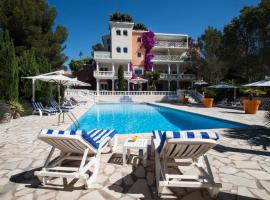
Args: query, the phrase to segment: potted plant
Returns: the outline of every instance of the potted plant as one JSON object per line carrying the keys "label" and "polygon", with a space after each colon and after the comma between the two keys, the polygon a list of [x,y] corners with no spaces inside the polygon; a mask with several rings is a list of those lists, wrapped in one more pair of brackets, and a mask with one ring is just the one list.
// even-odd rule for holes
{"label": "potted plant", "polygon": [[186,104],[189,102],[189,98],[185,95],[187,95],[187,91],[185,89],[183,92],[183,97],[180,99],[181,103]]}
{"label": "potted plant", "polygon": [[212,89],[206,89],[204,90],[204,94],[203,105],[208,108],[209,108],[213,106],[214,98],[216,94],[214,90]]}
{"label": "potted plant", "polygon": [[258,110],[261,103],[261,100],[257,99],[254,99],[254,97],[258,97],[258,96],[266,94],[266,92],[261,90],[255,89],[253,89],[249,88],[251,89],[246,89],[242,90],[242,91],[250,96],[248,99],[244,99],[243,101],[245,113],[248,114],[256,114]]}

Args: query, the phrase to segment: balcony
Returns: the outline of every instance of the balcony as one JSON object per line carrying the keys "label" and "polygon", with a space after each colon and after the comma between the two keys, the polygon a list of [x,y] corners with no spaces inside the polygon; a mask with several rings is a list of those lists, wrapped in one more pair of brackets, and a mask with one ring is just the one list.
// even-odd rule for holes
{"label": "balcony", "polygon": [[163,48],[187,48],[187,42],[173,41],[163,41],[159,40],[161,41],[156,41],[156,43],[154,47]]}
{"label": "balcony", "polygon": [[183,62],[184,60],[184,56],[178,55],[154,55],[154,57],[152,61],[155,62]]}
{"label": "balcony", "polygon": [[111,52],[103,51],[94,51],[94,59],[111,59]]}
{"label": "balcony", "polygon": [[196,77],[192,74],[170,74],[160,73],[160,79],[163,80],[192,80]]}
{"label": "balcony", "polygon": [[115,73],[114,71],[94,71],[94,76],[95,78],[104,79],[112,79],[114,77]]}

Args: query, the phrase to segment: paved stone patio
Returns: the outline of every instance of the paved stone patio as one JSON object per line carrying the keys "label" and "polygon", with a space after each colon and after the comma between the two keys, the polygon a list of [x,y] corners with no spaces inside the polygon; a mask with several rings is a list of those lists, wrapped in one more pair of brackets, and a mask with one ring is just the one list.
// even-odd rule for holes
{"label": "paved stone patio", "polygon": [[[39,199],[43,200],[50,199],[126,199],[158,199],[156,195],[154,168],[154,161],[152,156],[148,161],[146,168],[143,168],[137,156],[133,155],[132,163],[122,167],[121,143],[129,136],[125,135],[121,135],[117,151],[113,154],[102,154],[102,162],[98,177],[89,190],[84,190],[81,181],[56,179],[52,181],[48,187],[37,187],[38,181],[33,175],[34,171],[42,166],[48,153],[49,149],[48,145],[36,139],[37,135],[42,128],[58,128],[56,121],[57,116],[44,117],[34,116],[29,116],[14,120],[8,124],[0,124],[0,199]],[[224,130],[219,145],[208,153],[208,157],[214,174],[215,180],[222,183],[222,188],[217,199],[270,199],[270,135],[269,131],[263,127],[262,117],[264,113],[260,112],[256,116],[241,114],[241,111],[217,108],[209,109],[196,108],[187,106],[181,107],[174,105],[166,105],[171,106],[184,110],[195,111],[196,109],[203,114],[228,118],[234,117],[233,120],[241,122],[242,121],[255,126],[247,129],[231,130]],[[207,191],[203,189],[183,188],[164,188],[161,198],[164,199],[202,200],[211,199]],[[90,104],[74,112],[78,117],[89,107]],[[193,168],[188,167],[184,169],[187,173],[195,174]],[[65,128],[71,123],[68,121],[60,126],[60,128]],[[150,138],[149,134],[141,134],[140,137]]]}

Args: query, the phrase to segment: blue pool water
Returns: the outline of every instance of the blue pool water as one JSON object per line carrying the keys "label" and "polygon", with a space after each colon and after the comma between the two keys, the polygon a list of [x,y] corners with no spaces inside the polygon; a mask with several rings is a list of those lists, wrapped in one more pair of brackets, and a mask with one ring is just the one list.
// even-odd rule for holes
{"label": "blue pool water", "polygon": [[[174,131],[179,130],[188,130],[218,128],[240,128],[245,126],[245,125],[233,122],[205,116],[191,113],[183,111],[176,110],[164,107],[145,104],[138,104],[128,103],[126,104],[104,103],[102,104],[96,104],[85,113],[79,120],[80,124],[80,129],[89,130],[95,128],[112,129],[116,129],[120,134],[127,133],[143,133],[150,132],[153,130],[170,130]],[[75,129],[74,124],[70,129]]]}

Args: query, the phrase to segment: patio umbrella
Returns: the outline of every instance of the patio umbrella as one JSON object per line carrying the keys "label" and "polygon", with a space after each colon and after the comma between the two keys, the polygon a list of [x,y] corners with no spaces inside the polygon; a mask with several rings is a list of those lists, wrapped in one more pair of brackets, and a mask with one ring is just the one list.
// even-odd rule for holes
{"label": "patio umbrella", "polygon": [[58,74],[54,75],[47,75],[45,76],[41,75],[38,77],[38,81],[39,80],[47,82],[53,82],[57,84],[58,86],[58,94],[59,104],[60,106],[60,101],[61,97],[60,92],[60,87],[61,85],[66,86],[72,86],[76,85],[80,86],[89,86],[90,84],[85,83],[77,80],[77,79],[70,78],[61,74]]}
{"label": "patio umbrella", "polygon": [[133,78],[129,81],[134,84],[139,84],[146,83],[148,80],[138,77],[134,78]]}
{"label": "patio umbrella", "polygon": [[266,78],[267,79],[256,82],[251,83],[243,85],[245,87],[270,87],[270,77],[266,77]]}
{"label": "patio umbrella", "polygon": [[208,88],[223,89],[234,89],[234,101],[236,98],[236,88],[239,88],[237,86],[223,82],[220,83],[215,85],[209,86],[208,87]]}
{"label": "patio umbrella", "polygon": [[209,84],[205,81],[201,80],[197,81],[193,84],[198,85],[205,85]]}
{"label": "patio umbrella", "polygon": [[70,78],[66,76],[63,75],[64,72],[62,71],[55,71],[57,72],[52,72],[45,74],[34,76],[27,77],[23,77],[21,78],[32,79],[32,90],[33,95],[32,97],[32,101],[35,101],[35,81],[38,80],[44,81],[47,82],[53,82],[57,84],[58,85],[59,105],[60,103],[60,97],[61,99],[60,92],[60,85],[71,86],[77,85],[80,86],[89,86],[90,84],[85,83],[81,81],[78,81],[77,78]]}

